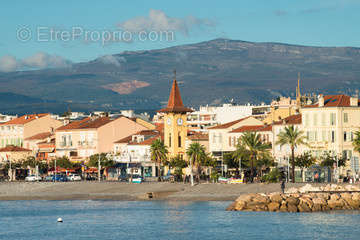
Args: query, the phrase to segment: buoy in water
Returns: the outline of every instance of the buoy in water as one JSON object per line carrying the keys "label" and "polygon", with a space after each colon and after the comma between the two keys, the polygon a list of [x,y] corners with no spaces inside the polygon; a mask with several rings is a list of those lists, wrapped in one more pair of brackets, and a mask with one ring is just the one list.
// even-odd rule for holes
{"label": "buoy in water", "polygon": [[62,223],[63,222],[62,218],[58,218],[57,221],[57,222],[61,222]]}

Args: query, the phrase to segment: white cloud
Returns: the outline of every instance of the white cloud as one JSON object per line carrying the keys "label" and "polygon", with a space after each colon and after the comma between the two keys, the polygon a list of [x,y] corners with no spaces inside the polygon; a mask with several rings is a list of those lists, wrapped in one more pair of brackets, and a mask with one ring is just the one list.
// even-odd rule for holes
{"label": "white cloud", "polygon": [[18,65],[17,61],[15,57],[8,55],[6,55],[0,58],[0,72],[11,72],[16,70],[18,66]]}
{"label": "white cloud", "polygon": [[72,63],[68,60],[56,55],[52,55],[42,52],[38,52],[32,56],[22,59],[17,59],[12,56],[3,56],[0,60],[0,72],[9,72],[18,70],[31,69],[57,68],[63,68],[70,67]]}
{"label": "white cloud", "polygon": [[112,64],[119,67],[122,63],[126,63],[126,61],[125,57],[116,57],[112,55],[105,55],[99,58],[99,60],[105,64]]}
{"label": "white cloud", "polygon": [[184,34],[184,35],[188,35],[190,31],[196,28],[212,28],[216,26],[211,20],[207,19],[203,19],[197,18],[193,16],[188,16],[184,18],[169,17],[163,11],[159,10],[150,9],[149,16],[144,16],[136,17],[123,22],[117,25],[122,29],[133,32],[148,31],[178,31]]}

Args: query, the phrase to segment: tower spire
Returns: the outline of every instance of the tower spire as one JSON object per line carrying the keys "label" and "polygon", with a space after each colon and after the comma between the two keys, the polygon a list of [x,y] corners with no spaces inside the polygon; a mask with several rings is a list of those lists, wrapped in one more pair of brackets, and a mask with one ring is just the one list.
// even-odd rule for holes
{"label": "tower spire", "polygon": [[176,70],[174,70],[174,78],[171,89],[170,94],[168,101],[167,107],[163,109],[159,110],[159,112],[192,112],[193,110],[189,108],[186,108],[183,104],[176,78]]}
{"label": "tower spire", "polygon": [[298,81],[296,91],[296,97],[297,105],[300,106],[301,104],[301,98],[300,83],[300,77],[301,79],[300,74],[300,72],[298,72]]}

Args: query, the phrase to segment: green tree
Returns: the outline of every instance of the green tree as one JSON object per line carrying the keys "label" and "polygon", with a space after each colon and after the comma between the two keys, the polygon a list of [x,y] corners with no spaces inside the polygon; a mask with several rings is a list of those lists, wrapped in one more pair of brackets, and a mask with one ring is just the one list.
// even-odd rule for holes
{"label": "green tree", "polygon": [[240,166],[240,161],[241,163],[241,167],[249,167],[250,163],[249,165],[250,154],[249,152],[244,145],[239,142],[236,146],[236,150],[233,152],[232,153],[232,158],[234,159],[234,163],[237,165],[236,168],[237,170]]}
{"label": "green tree", "polygon": [[291,150],[291,172],[292,182],[295,183],[295,148],[298,146],[303,145],[307,145],[305,141],[306,137],[303,135],[303,131],[300,130],[292,125],[290,126],[285,127],[285,129],[278,134],[278,140],[276,144],[280,144],[280,146],[287,145],[289,145]]}
{"label": "green tree", "polygon": [[[56,158],[56,166],[59,167],[65,168],[68,169],[73,168],[73,164],[72,163],[69,159],[68,157],[64,156],[62,157],[60,157]],[[49,167],[55,167],[55,160],[53,160],[49,163]]]}
{"label": "green tree", "polygon": [[28,157],[20,162],[22,168],[28,168],[28,167],[32,168],[36,168],[37,165],[39,170],[41,172],[47,171],[48,165],[47,166],[46,162],[36,160],[35,157],[31,156]]}
{"label": "green tree", "polygon": [[178,155],[175,157],[171,158],[169,162],[167,164],[169,167],[174,169],[174,175],[179,179],[181,179],[183,174],[182,173],[182,169],[187,167],[188,165],[186,161]]}
{"label": "green tree", "polygon": [[332,168],[337,165],[338,167],[342,167],[346,166],[346,162],[349,160],[342,156],[338,157],[333,155],[329,152],[325,152],[320,158],[321,161],[319,166]]}
{"label": "green tree", "polygon": [[161,170],[161,164],[165,164],[167,161],[167,156],[168,152],[167,148],[164,143],[164,142],[159,139],[156,139],[152,144],[150,148],[151,152],[151,160],[156,163],[158,164],[158,176],[160,180]]}
{"label": "green tree", "polygon": [[191,170],[190,179],[192,187],[194,185],[193,178],[193,166],[195,166],[198,168],[207,156],[205,151],[205,147],[199,143],[197,142],[193,142],[188,148],[186,152],[186,153],[189,157],[190,167]]}
{"label": "green tree", "polygon": [[254,169],[257,164],[257,160],[259,156],[261,156],[266,153],[270,148],[271,150],[271,144],[263,143],[261,140],[260,134],[259,134],[255,132],[246,132],[241,136],[240,140],[240,144],[248,151],[251,171],[251,182],[253,181],[254,173]]}
{"label": "green tree", "polygon": [[[109,167],[114,165],[114,161],[113,160],[108,158],[106,153],[100,153],[100,163],[101,167]],[[92,167],[98,167],[99,158],[99,154],[93,154],[95,155],[91,155],[89,161],[87,162],[87,166]]]}
{"label": "green tree", "polygon": [[309,168],[315,164],[316,162],[316,158],[314,158],[310,152],[305,152],[295,157],[295,166],[299,167],[301,170],[301,176],[303,176],[303,172],[304,168]]}
{"label": "green tree", "polygon": [[354,150],[360,153],[360,131],[356,131],[358,132],[355,132],[355,138],[353,139],[353,143],[352,143],[354,147]]}

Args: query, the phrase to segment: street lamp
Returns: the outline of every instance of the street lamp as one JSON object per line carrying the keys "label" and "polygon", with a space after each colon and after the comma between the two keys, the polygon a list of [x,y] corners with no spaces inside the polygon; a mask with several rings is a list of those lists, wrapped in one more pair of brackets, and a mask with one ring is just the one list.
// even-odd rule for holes
{"label": "street lamp", "polygon": [[100,152],[98,155],[98,182],[102,181],[100,180],[101,174],[100,173],[101,169],[100,160]]}

